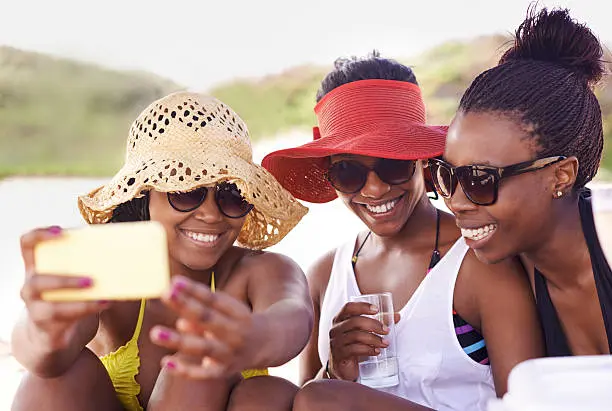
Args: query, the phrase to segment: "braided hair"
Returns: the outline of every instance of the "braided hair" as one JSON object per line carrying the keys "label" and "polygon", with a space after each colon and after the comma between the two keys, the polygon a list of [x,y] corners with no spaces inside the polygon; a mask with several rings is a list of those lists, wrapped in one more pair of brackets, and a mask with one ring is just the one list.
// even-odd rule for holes
{"label": "braided hair", "polygon": [[603,149],[602,115],[599,103],[592,89],[604,73],[603,51],[600,42],[586,26],[576,22],[570,17],[567,8],[549,11],[545,8],[536,13],[535,8],[531,7],[526,18],[516,31],[514,43],[502,56],[498,65],[480,74],[472,83],[460,100],[459,112],[493,112],[519,122],[536,144],[538,158],[557,155],[574,156],[580,161],[576,184],[577,189],[582,187],[592,179],[598,169]]}

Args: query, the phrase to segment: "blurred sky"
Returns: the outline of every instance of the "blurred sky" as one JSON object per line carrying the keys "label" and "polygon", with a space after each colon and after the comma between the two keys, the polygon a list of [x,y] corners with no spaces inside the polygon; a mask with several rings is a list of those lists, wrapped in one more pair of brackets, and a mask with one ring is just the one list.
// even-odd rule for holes
{"label": "blurred sky", "polygon": [[[0,44],[57,54],[100,63],[116,68],[143,69],[169,78],[189,87],[202,88],[237,77],[253,77],[281,71],[289,67],[306,63],[329,64],[340,55],[364,55],[375,47],[389,57],[408,57],[449,39],[463,39],[483,34],[512,32],[522,20],[531,1],[525,0],[386,0],[332,0],[288,1],[266,0],[248,1],[110,0],[97,2],[74,0],[26,0],[14,1],[2,0],[0,10]],[[609,0],[539,1],[540,5],[569,7],[575,18],[587,23],[602,40],[612,43],[612,4]]]}

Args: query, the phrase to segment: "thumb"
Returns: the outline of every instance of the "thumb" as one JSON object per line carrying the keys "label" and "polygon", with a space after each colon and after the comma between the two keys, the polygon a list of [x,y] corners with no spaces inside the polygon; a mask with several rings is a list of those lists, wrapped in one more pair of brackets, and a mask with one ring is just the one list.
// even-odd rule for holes
{"label": "thumb", "polygon": [[394,315],[394,323],[396,324],[400,321],[401,317],[400,313],[399,312],[395,312]]}

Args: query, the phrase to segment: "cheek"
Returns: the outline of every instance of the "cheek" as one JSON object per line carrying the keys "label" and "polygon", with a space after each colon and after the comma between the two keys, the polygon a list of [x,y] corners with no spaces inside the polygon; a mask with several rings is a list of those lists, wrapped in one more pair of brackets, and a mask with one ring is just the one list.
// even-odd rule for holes
{"label": "cheek", "polygon": [[247,217],[243,217],[243,218],[238,219],[228,218],[228,226],[232,228],[230,229],[234,232],[236,232],[236,237],[242,229],[243,226],[246,221]]}
{"label": "cheek", "polygon": [[500,223],[506,236],[515,238],[516,242],[523,243],[530,242],[539,236],[547,219],[549,212],[549,207],[547,203],[547,197],[541,192],[539,179],[524,179],[528,181],[517,181],[500,188],[499,197],[498,202],[488,210],[493,217]]}
{"label": "cheek", "polygon": [[399,186],[400,189],[406,191],[410,195],[418,199],[419,199],[426,190],[425,183],[423,176],[423,174],[419,172],[415,172],[415,174],[410,181],[403,185]]}
{"label": "cheek", "polygon": [[184,217],[175,211],[169,204],[166,198],[166,196],[160,193],[156,193],[150,196],[149,209],[150,219],[159,223],[164,227],[167,233],[169,242],[172,242],[175,236],[175,227],[181,222]]}

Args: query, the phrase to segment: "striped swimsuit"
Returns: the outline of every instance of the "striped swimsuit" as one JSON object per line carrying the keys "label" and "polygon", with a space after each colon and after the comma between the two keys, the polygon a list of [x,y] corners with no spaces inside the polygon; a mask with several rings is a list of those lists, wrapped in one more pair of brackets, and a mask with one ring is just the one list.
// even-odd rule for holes
{"label": "striped swimsuit", "polygon": [[458,341],[466,354],[473,360],[482,364],[489,364],[488,354],[484,339],[481,334],[470,325],[453,310],[453,320]]}

